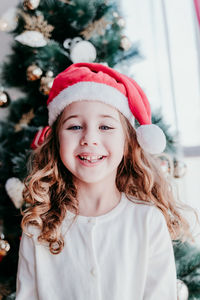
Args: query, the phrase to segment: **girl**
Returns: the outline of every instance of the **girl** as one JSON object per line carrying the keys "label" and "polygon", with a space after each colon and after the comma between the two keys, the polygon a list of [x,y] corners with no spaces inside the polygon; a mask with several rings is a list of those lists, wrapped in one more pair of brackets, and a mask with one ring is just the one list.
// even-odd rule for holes
{"label": "girl", "polygon": [[[151,115],[149,103],[144,93],[134,80],[104,65],[96,63],[78,63],[72,65],[56,77],[48,99],[49,125],[45,140],[33,153],[31,160],[33,165],[25,182],[24,198],[31,205],[23,212],[22,227],[24,231],[20,244],[17,280],[17,300],[56,300],[177,300],[176,279],[176,270],[172,244],[172,240],[189,235],[189,224],[179,213],[170,186],[159,167],[153,154],[163,152],[165,145],[165,137],[161,129],[151,123]],[[135,119],[142,125],[135,129]]]}

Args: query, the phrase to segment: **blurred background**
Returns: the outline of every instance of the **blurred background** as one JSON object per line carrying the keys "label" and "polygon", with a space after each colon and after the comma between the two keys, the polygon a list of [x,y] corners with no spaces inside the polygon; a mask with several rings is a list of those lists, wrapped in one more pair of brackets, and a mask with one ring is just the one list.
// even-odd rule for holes
{"label": "blurred background", "polygon": [[[38,131],[45,128],[46,120],[41,119],[42,112],[41,103],[36,105],[33,99],[39,89],[44,99],[48,97],[48,86],[55,75],[73,62],[78,62],[81,56],[82,61],[95,61],[105,63],[134,78],[144,90],[151,104],[155,123],[161,122],[161,127],[165,128],[168,139],[168,150],[165,157],[160,161],[166,173],[173,172],[174,182],[178,190],[180,200],[196,209],[200,218],[200,47],[200,0],[150,0],[96,1],[95,8],[89,5],[88,12],[84,11],[84,1],[52,0],[0,0],[0,64],[2,72],[0,84],[1,88],[2,99],[7,95],[7,104],[0,106],[0,160],[2,169],[0,179],[0,184],[2,188],[2,202],[0,211],[1,241],[7,241],[7,250],[12,244],[12,229],[7,226],[8,215],[17,217],[13,224],[19,224],[20,217],[19,208],[23,206],[22,200],[18,196],[22,188],[21,183],[24,177],[25,172],[22,165],[28,152],[23,152],[20,146],[16,152],[9,146],[5,146],[15,139],[23,140],[28,131],[29,140],[25,142],[21,147],[32,149],[38,145],[33,144],[28,147]],[[37,43],[43,42],[32,35],[30,43],[28,35],[22,37],[21,32],[34,30],[32,16],[38,17],[42,14],[54,27],[52,40],[58,42],[52,47],[43,45],[43,51]],[[78,7],[73,20],[61,27],[58,21],[59,12],[56,16],[58,2],[67,5],[72,9]],[[196,247],[200,247],[200,229],[196,222],[192,213],[185,213],[196,236]],[[30,67],[35,64],[44,72],[43,76],[49,80],[45,83],[40,82],[40,87],[38,87],[40,77],[34,78],[34,71]],[[16,21],[16,8],[19,4],[30,17],[21,16]],[[47,61],[59,53],[60,64],[44,64],[43,57]],[[1,252],[2,257],[2,267],[12,248],[7,251]],[[101,18],[104,14],[109,14],[113,16],[108,19],[110,23],[104,24]],[[115,39],[108,34],[109,30],[115,32],[121,38]],[[2,295],[8,294],[15,289],[11,283],[12,288],[7,292],[4,284]],[[30,115],[30,107],[24,105],[29,102],[34,108],[34,115]],[[17,247],[13,246],[15,253],[13,253],[15,265],[17,261]],[[188,299],[200,299],[200,288],[195,296]],[[81,39],[91,44],[82,44],[82,48],[78,49]],[[90,54],[83,58],[80,53],[85,51]],[[46,28],[43,34],[52,32],[50,28]],[[72,40],[79,37],[76,42],[72,48]],[[83,17],[85,13],[88,18],[87,23]],[[197,281],[200,287],[200,271]],[[12,129],[14,125],[16,135],[13,134]],[[20,59],[25,64],[20,67]],[[8,206],[7,195],[11,200]],[[35,38],[37,44],[31,44]],[[18,238],[21,231],[18,226]],[[103,28],[103,33],[97,31]],[[67,57],[64,64],[63,57]],[[25,115],[26,122],[22,122]],[[56,25],[60,28],[56,31]],[[63,42],[63,48],[59,48]],[[8,158],[9,164],[5,163]],[[7,56],[14,53],[12,57]],[[12,155],[7,153],[13,151]]]}

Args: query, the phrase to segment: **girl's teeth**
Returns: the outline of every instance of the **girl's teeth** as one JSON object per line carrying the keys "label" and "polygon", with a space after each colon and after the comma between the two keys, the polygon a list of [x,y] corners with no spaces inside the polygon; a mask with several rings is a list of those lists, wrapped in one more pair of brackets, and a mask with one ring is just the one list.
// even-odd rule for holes
{"label": "girl's teeth", "polygon": [[94,162],[96,162],[104,156],[90,156],[92,157],[88,156],[81,156],[79,157],[83,160],[86,160],[93,163]]}

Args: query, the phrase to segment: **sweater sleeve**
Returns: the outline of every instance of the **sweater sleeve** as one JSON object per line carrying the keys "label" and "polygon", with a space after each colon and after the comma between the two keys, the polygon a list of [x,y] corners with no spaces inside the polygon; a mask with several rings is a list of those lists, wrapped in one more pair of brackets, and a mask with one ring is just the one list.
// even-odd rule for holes
{"label": "sweater sleeve", "polygon": [[24,233],[22,233],[22,237],[20,242],[19,255],[18,265],[17,278],[16,287],[17,285],[16,296],[16,300],[25,300],[29,299],[34,300],[38,300],[36,288],[35,271],[35,262],[34,249],[34,245],[33,238],[32,238],[28,236]]}
{"label": "sweater sleeve", "polygon": [[168,300],[177,300],[177,285],[175,260],[174,255],[171,237],[163,214],[157,207],[153,207],[151,217],[149,221],[149,246],[150,244],[149,251],[148,264],[146,281],[144,295],[144,300],[153,300],[157,299]]}

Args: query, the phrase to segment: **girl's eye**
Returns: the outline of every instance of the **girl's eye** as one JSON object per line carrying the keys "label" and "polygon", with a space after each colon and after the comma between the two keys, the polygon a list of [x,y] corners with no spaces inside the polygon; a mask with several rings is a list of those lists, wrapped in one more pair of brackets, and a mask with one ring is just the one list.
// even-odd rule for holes
{"label": "girl's eye", "polygon": [[[77,125],[73,125],[75,126],[68,127],[67,130],[78,130],[82,129],[82,126]],[[114,128],[104,125],[103,125],[99,127],[101,130],[109,130]]]}
{"label": "girl's eye", "polygon": [[78,130],[82,128],[81,126],[76,126],[78,125],[67,128],[67,130]]}
{"label": "girl's eye", "polygon": [[103,130],[105,130],[114,129],[108,126],[104,125],[99,127]]}

